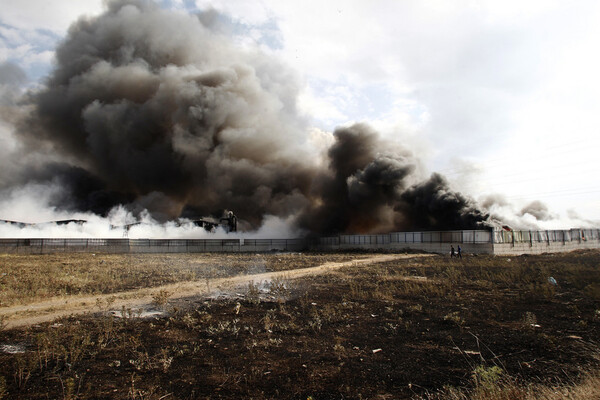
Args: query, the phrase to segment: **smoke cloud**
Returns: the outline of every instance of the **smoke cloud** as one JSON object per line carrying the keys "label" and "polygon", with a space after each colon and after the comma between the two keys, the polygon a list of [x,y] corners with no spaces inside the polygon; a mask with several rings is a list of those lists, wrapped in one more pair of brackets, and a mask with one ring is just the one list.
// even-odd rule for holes
{"label": "smoke cloud", "polygon": [[522,216],[526,214],[530,214],[538,220],[543,221],[547,221],[553,219],[553,217],[548,208],[545,204],[539,201],[533,201],[527,205],[521,210],[520,215]]}
{"label": "smoke cloud", "polygon": [[[225,38],[210,31],[197,16],[179,14],[162,10],[152,3],[140,1],[111,2],[106,13],[94,20],[80,20],[70,28],[68,37],[57,50],[57,65],[44,90],[34,96],[35,111],[20,127],[20,132],[32,139],[44,141],[73,162],[77,168],[63,167],[61,177],[75,202],[68,205],[104,214],[125,199],[132,199],[131,208],[145,208],[162,220],[177,218],[188,205],[202,216],[224,208],[234,209],[255,226],[268,211],[282,212],[298,206],[298,192],[306,191],[310,182],[310,168],[299,162],[298,147],[303,139],[295,108],[294,76],[275,62],[256,52],[240,50]],[[89,176],[85,179],[94,181],[88,191],[82,190],[81,167]]]}
{"label": "smoke cloud", "polygon": [[[425,178],[418,158],[407,148],[385,141],[365,123],[335,129],[331,146],[324,150],[295,108],[299,90],[298,76],[278,60],[252,48],[238,46],[213,25],[214,15],[188,15],[163,10],[153,3],[141,0],[109,1],[105,14],[75,22],[56,52],[56,66],[42,89],[29,94],[25,105],[26,117],[19,118],[14,131],[21,154],[37,154],[36,162],[26,163],[13,180],[2,179],[0,198],[7,206],[17,191],[27,187],[51,187],[43,197],[55,215],[77,215],[90,219],[90,215],[112,219],[124,214],[130,220],[167,225],[173,221],[219,214],[223,209],[235,210],[243,229],[256,230],[263,226],[292,225],[294,231],[321,234],[382,232],[411,229],[466,229],[480,227],[488,217],[472,200],[450,189],[445,179],[437,173]],[[0,76],[19,75],[19,69],[0,67]]]}

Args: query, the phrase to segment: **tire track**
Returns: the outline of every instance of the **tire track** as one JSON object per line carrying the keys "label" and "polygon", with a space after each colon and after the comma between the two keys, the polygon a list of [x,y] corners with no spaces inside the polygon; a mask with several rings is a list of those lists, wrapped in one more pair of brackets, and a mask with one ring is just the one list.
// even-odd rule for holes
{"label": "tire track", "polygon": [[198,296],[207,296],[216,292],[228,292],[252,282],[259,282],[277,279],[296,279],[312,275],[318,275],[328,273],[344,267],[355,266],[401,259],[430,256],[426,254],[390,254],[339,262],[329,262],[313,267],[248,275],[239,275],[231,277],[214,279],[182,282],[150,288],[146,288],[109,294],[89,296],[73,296],[66,298],[53,298],[46,301],[24,305],[8,307],[0,309],[0,317],[4,319],[7,329],[33,325],[51,321],[61,317],[83,314],[100,311],[98,304],[110,304],[111,309],[130,309],[151,304],[154,297],[162,291],[169,292],[169,300]]}

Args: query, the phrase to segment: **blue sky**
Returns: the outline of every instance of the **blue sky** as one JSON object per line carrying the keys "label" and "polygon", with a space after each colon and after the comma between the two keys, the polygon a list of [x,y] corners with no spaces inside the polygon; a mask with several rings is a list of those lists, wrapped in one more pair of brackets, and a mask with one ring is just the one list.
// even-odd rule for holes
{"label": "blue sky", "polygon": [[[198,12],[213,9],[220,12],[223,26],[241,46],[258,46],[265,52],[280,59],[297,73],[302,87],[297,104],[311,128],[327,133],[339,126],[365,120],[387,137],[406,145],[420,155],[426,171],[445,173],[454,187],[478,199],[498,193],[513,205],[499,212],[517,211],[531,200],[542,200],[560,222],[576,214],[585,219],[600,220],[600,168],[595,160],[600,150],[600,53],[600,3],[593,1],[403,1],[381,0],[372,1],[178,0],[161,0],[161,6],[184,12]],[[52,67],[54,47],[65,36],[70,24],[82,15],[92,16],[103,12],[103,2],[98,0],[13,1],[0,0],[0,62],[12,61],[26,72],[28,79],[22,86],[33,88],[40,85]]]}

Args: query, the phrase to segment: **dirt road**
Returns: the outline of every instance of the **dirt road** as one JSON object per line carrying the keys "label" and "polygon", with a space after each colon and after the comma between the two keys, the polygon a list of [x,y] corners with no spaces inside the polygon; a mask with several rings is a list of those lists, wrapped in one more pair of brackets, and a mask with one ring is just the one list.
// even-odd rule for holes
{"label": "dirt road", "polygon": [[73,296],[61,298],[52,298],[42,302],[0,309],[0,317],[4,317],[7,328],[26,326],[51,321],[60,317],[100,311],[103,305],[110,305],[110,308],[118,310],[123,308],[130,309],[151,304],[156,296],[163,291],[169,294],[169,300],[178,299],[195,296],[207,296],[215,292],[225,292],[232,291],[251,282],[262,282],[279,278],[288,279],[294,279],[307,276],[328,273],[337,269],[348,266],[361,265],[398,259],[420,257],[428,255],[404,254],[390,254],[358,259],[342,262],[330,262],[314,267],[282,271],[230,277],[198,281],[189,281],[156,287],[103,295],[85,296]]}

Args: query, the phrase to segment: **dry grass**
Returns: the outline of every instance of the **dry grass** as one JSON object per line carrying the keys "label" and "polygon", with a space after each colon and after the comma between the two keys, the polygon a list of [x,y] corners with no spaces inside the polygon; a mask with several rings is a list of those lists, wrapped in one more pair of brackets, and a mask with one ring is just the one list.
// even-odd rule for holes
{"label": "dry grass", "polygon": [[334,254],[156,254],[105,254],[61,253],[48,255],[26,255],[0,254],[0,307],[27,304],[53,297],[77,295],[97,295],[158,286],[187,281],[204,280],[227,277],[236,275],[288,270],[319,265],[329,261],[344,261],[357,256]]}
{"label": "dry grass", "polygon": [[[368,272],[371,278],[365,284],[352,280],[357,276],[366,273],[359,267],[346,270],[352,296],[384,299],[399,295],[406,296],[451,297],[456,295],[456,288],[460,285],[468,285],[474,288],[499,292],[513,292],[523,298],[535,300],[552,299],[556,294],[558,288],[566,288],[583,291],[587,297],[597,300],[600,299],[600,271],[593,253],[582,251],[561,257],[559,262],[554,262],[558,256],[548,255],[546,260],[542,261],[538,258],[522,257],[499,257],[482,255],[462,261],[441,257],[433,257],[413,262],[407,265],[401,261],[391,261],[373,265]],[[558,280],[558,287],[548,282],[549,276]]]}
{"label": "dry grass", "polygon": [[424,397],[422,399],[435,400],[563,400],[567,399],[572,400],[585,400],[600,399],[600,375],[596,374],[586,374],[584,378],[578,383],[551,386],[538,384],[520,385],[512,379],[505,377],[498,377],[497,380],[485,382],[479,382],[474,389],[469,390],[454,388],[447,388],[438,394]]}
{"label": "dry grass", "polygon": [[[401,398],[440,400],[494,400],[589,399],[600,398],[600,357],[596,357],[600,320],[600,309],[591,286],[600,281],[597,267],[600,253],[588,258],[584,253],[553,258],[548,256],[509,258],[477,257],[458,261],[440,257],[400,260],[340,268],[328,274],[294,279],[282,277],[262,286],[251,282],[236,298],[199,299],[185,306],[174,301],[173,292],[155,290],[154,305],[170,306],[168,316],[148,321],[123,310],[123,318],[91,316],[63,319],[54,324],[0,332],[1,343],[24,345],[25,352],[16,354],[0,353],[0,399],[4,389],[10,398],[114,398],[123,399],[254,398],[258,399]],[[270,268],[305,267],[325,256],[295,255],[245,255],[231,260],[246,260],[245,273],[258,273]],[[112,298],[98,303],[98,309],[110,309]],[[209,262],[226,265],[227,255],[219,256]],[[556,288],[547,281],[550,275],[558,281]]]}

